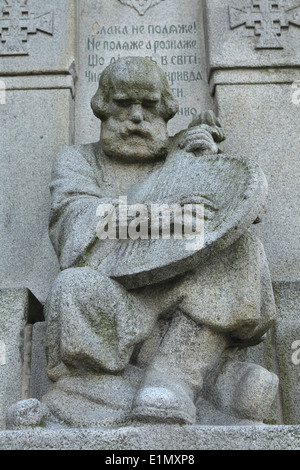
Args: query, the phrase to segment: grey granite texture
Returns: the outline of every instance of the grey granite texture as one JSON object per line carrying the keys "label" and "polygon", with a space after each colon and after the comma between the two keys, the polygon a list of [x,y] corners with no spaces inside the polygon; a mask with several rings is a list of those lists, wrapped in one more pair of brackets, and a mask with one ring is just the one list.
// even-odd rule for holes
{"label": "grey granite texture", "polygon": [[43,320],[42,307],[41,305],[28,289],[0,289],[0,338],[2,345],[2,355],[0,367],[0,429],[5,429],[6,412],[10,405],[25,397],[23,395],[28,393],[28,385],[26,382],[30,373],[30,359],[28,366],[26,363],[28,359],[27,345],[30,349],[30,336],[27,340],[29,345],[26,344],[26,338],[25,331],[26,325]]}
{"label": "grey granite texture", "polygon": [[6,424],[8,429],[21,429],[25,427],[26,429],[35,427],[41,422],[44,413],[43,408],[38,400],[33,398],[30,398],[26,400],[21,400],[17,402],[16,406],[10,407],[6,415]]}
{"label": "grey granite texture", "polygon": [[279,389],[282,403],[282,419],[285,424],[298,424],[300,421],[300,403],[298,390],[300,377],[300,326],[299,322],[300,308],[300,282],[279,281],[274,283],[274,293],[276,301],[278,313],[278,318],[274,326],[277,367],[280,380],[280,385]]}
{"label": "grey granite texture", "polygon": [[[264,1],[256,2],[249,0],[209,0],[205,2],[206,8],[205,24],[207,29],[208,53],[208,62],[209,72],[219,69],[232,69],[298,66],[300,58],[300,52],[297,46],[300,37],[299,4],[296,0],[273,2]],[[257,43],[261,30],[265,30],[267,34],[273,35],[275,30],[275,36],[280,42],[282,47],[275,47],[257,48]],[[231,22],[240,26],[232,28],[230,18],[230,7],[249,13],[238,15],[242,21]],[[262,14],[258,19],[257,14],[258,9],[266,12],[264,20]],[[298,8],[292,12],[287,11],[294,7]],[[294,17],[294,23],[290,23],[291,18]]]}
{"label": "grey granite texture", "polygon": [[56,258],[48,237],[49,185],[53,158],[60,149],[71,142],[73,137],[73,107],[76,49],[77,2],[73,0],[50,0],[46,2],[31,0],[22,2],[0,0],[0,80],[4,88],[5,100],[1,99],[0,110],[1,129],[0,174],[0,210],[3,215],[0,231],[2,242],[0,252],[2,260],[0,270],[0,285],[4,287],[28,287],[43,303],[47,297],[50,286],[59,270]]}
{"label": "grey granite texture", "polygon": [[[283,282],[274,282],[273,286],[278,314],[278,317],[270,331],[266,335],[265,340],[254,348],[245,349],[239,352],[230,353],[235,361],[242,361],[262,366],[275,373],[279,376],[279,394],[264,422],[275,425],[282,424],[287,425],[299,423],[299,404],[297,390],[299,380],[300,356],[298,311],[299,307],[299,282],[281,281]],[[46,374],[46,359],[44,347],[45,343],[45,322],[38,322],[33,325],[33,332],[31,369],[32,373],[31,380],[31,397],[41,399],[42,395],[47,392],[51,384]],[[224,418],[221,414],[217,415],[215,410],[211,407],[211,412],[203,416],[201,405],[201,400],[199,400],[199,419],[204,425],[213,419],[219,424],[224,424]],[[204,405],[209,408],[207,401]]]}
{"label": "grey granite texture", "polygon": [[108,451],[121,450],[177,450],[182,451],[191,450],[300,450],[300,426],[222,426],[178,426],[154,425],[150,427],[145,425],[137,427],[130,426],[125,428],[106,430],[96,429],[78,430],[52,430],[10,431],[0,432],[0,450],[104,450]]}
{"label": "grey granite texture", "polygon": [[1,75],[16,75],[58,73],[74,73],[76,30],[76,1],[72,0],[51,0],[44,2],[37,0],[29,0],[25,2],[8,2],[1,0],[1,7],[0,20],[1,24],[0,71]]}
{"label": "grey granite texture", "polygon": [[45,334],[46,326],[45,322],[38,322],[33,325],[32,332],[31,366],[30,397],[41,400],[41,398],[48,390],[50,388],[51,382],[47,376],[46,370],[47,366],[45,351]]}
{"label": "grey granite texture", "polygon": [[139,202],[139,193],[144,199],[147,193],[147,204],[175,203],[188,198],[190,194],[197,194],[198,201],[203,203],[207,217],[204,223],[203,243],[199,244],[199,249],[193,249],[189,251],[187,239],[179,240],[150,240],[147,245],[144,240],[127,240],[119,245],[101,264],[101,270],[128,288],[140,287],[169,279],[198,267],[203,262],[234,243],[257,218],[265,209],[265,203],[267,192],[267,183],[264,176],[259,167],[250,160],[223,154],[208,156],[204,158],[195,158],[193,153],[185,153],[178,151],[178,139],[173,142],[163,169],[149,179],[132,187],[128,195],[128,204],[131,200]]}
{"label": "grey granite texture", "polygon": [[[28,287],[41,302],[45,301],[52,283],[59,271],[59,266],[48,235],[49,202],[50,198],[49,185],[51,178],[52,163],[56,152],[70,142],[72,125],[71,111],[72,107],[72,95],[70,83],[66,80],[53,76],[48,84],[47,77],[28,80],[28,77],[17,77],[7,80],[6,104],[0,106],[1,131],[0,174],[0,208],[3,222],[0,227],[1,241],[0,253],[1,257],[0,287]],[[63,88],[55,89],[55,85]]]}
{"label": "grey granite texture", "polygon": [[220,118],[227,138],[223,144],[224,151],[234,153],[238,152],[243,155],[249,155],[258,162],[265,174],[268,181],[269,190],[267,211],[262,220],[254,229],[254,233],[261,239],[264,245],[269,263],[272,280],[298,280],[300,267],[300,249],[298,233],[300,229],[299,188],[300,169],[299,150],[299,107],[292,100],[293,89],[291,80],[296,79],[294,74],[284,78],[290,83],[276,83],[277,78],[281,80],[280,73],[272,72],[270,76],[270,83],[254,83],[254,77],[249,72],[249,83],[239,84],[222,83],[216,86],[216,99],[218,103]]}

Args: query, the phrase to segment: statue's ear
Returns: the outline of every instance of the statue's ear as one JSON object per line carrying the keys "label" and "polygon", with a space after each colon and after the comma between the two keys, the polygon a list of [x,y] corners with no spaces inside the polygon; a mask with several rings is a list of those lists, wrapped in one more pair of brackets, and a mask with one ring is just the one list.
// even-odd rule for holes
{"label": "statue's ear", "polygon": [[109,65],[102,73],[100,77],[99,82],[98,88],[95,94],[91,100],[91,107],[95,116],[99,119],[104,121],[108,117],[109,109],[109,102],[111,90],[110,69]]}
{"label": "statue's ear", "polygon": [[106,98],[106,94],[103,90],[99,85],[99,87],[97,91],[93,97],[91,101],[91,107],[95,116],[99,119],[102,120],[106,118],[107,117],[108,109],[108,101]]}
{"label": "statue's ear", "polygon": [[177,101],[170,92],[169,93],[168,91],[163,94],[162,98],[161,107],[161,114],[163,118],[164,118],[166,122],[173,118],[176,114],[178,112],[179,106],[178,102]]}

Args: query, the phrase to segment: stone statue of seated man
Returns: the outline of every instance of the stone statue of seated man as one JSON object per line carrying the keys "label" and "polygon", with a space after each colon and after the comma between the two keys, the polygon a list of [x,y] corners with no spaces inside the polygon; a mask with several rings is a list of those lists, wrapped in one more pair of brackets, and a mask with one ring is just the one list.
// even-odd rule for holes
{"label": "stone statue of seated man", "polygon": [[[52,201],[50,223],[50,236],[61,266],[61,271],[52,288],[45,307],[47,327],[46,349],[48,366],[46,372],[54,384],[42,401],[53,417],[70,426],[80,427],[124,424],[132,421],[192,424],[201,421],[201,403],[208,403],[226,415],[255,422],[262,421],[274,399],[277,389],[277,377],[260,366],[226,359],[229,351],[258,344],[275,319],[275,307],[266,257],[261,243],[248,229],[260,215],[264,204],[265,184],[263,179],[255,181],[259,194],[255,205],[250,196],[244,195],[232,210],[230,188],[237,184],[232,175],[248,171],[249,164],[241,159],[223,156],[219,146],[224,137],[219,121],[212,112],[201,113],[188,128],[173,137],[168,136],[167,123],[177,112],[178,106],[172,95],[164,73],[155,63],[143,58],[131,57],[118,60],[102,72],[98,90],[91,102],[94,114],[102,121],[100,142],[69,147],[56,157],[51,186]],[[197,253],[180,251],[181,240],[164,240],[120,239],[119,198],[128,198],[129,204],[178,203],[202,201],[205,208],[204,225],[209,224],[212,243],[196,249]],[[99,236],[99,224],[104,220],[113,220],[116,237]],[[100,214],[100,206],[113,208],[115,219],[106,218],[107,212]],[[229,216],[234,222],[219,234]],[[130,228],[138,235],[137,223]],[[126,228],[135,221],[128,217]],[[247,210],[239,208],[248,203]]]}

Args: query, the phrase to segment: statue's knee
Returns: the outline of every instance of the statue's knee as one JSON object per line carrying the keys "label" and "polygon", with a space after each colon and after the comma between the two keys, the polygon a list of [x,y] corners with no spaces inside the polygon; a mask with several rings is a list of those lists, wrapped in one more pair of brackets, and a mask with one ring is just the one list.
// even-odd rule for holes
{"label": "statue's knee", "polygon": [[92,280],[95,276],[95,271],[90,269],[74,268],[70,268],[61,272],[57,277],[51,289],[48,299],[48,303],[65,300],[68,301],[68,299],[81,298],[83,293],[85,296],[87,292],[92,284]]}
{"label": "statue's knee", "polygon": [[84,277],[81,269],[79,268],[70,268],[61,272],[58,276],[55,282],[53,287],[55,288],[56,287],[66,289],[75,289],[79,288],[82,284]]}

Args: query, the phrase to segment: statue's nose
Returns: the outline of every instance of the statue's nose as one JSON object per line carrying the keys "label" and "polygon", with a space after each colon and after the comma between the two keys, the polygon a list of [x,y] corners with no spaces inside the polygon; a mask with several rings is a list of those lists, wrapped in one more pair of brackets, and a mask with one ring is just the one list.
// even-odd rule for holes
{"label": "statue's nose", "polygon": [[132,122],[136,123],[140,123],[143,119],[143,113],[142,106],[139,104],[133,104],[131,110],[131,118]]}

